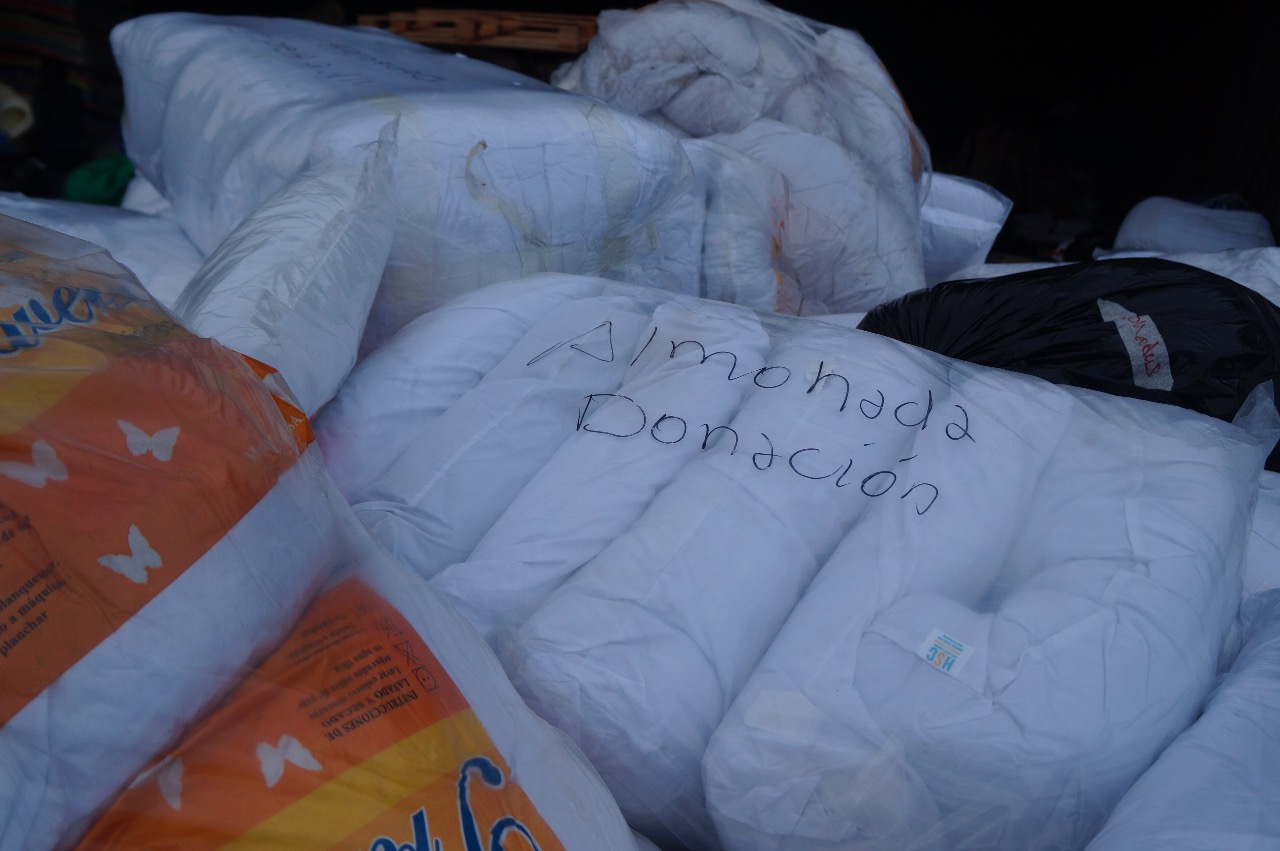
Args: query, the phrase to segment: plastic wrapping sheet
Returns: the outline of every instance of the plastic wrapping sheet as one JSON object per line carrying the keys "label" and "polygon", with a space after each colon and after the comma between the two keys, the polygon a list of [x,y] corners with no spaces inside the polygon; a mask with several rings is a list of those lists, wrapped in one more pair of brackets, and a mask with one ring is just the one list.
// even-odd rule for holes
{"label": "plastic wrapping sheet", "polygon": [[[961,844],[972,827],[979,846],[1004,826],[1013,848],[1034,830],[1078,844],[1161,747],[1186,726],[1215,671],[1239,600],[1244,543],[1264,450],[1280,429],[1266,403],[1235,425],[1172,406],[1110,396],[953,360],[855,329],[594,279],[543,275],[484,288],[420,319],[396,340],[395,362],[366,361],[331,405],[341,427],[326,459],[365,480],[358,516],[385,538],[489,640],[530,706],[574,737],[612,791],[633,827],[663,847],[811,847],[826,820],[902,828],[894,837]],[[813,668],[816,692],[797,691],[724,717],[749,682]],[[960,681],[916,653],[927,641],[948,637],[971,650]],[[964,722],[979,726],[985,675],[1011,688],[1008,711],[988,710],[989,726],[966,739]],[[441,375],[438,395],[385,381],[396,362],[418,376]],[[1028,728],[1033,761],[1018,774],[1017,745],[1011,718]],[[361,477],[359,450],[386,439],[394,451],[375,453],[376,476]],[[827,755],[852,756],[819,782],[805,773]],[[825,727],[809,704],[822,698],[842,720]],[[1167,682],[1143,694],[1144,669],[1167,671]],[[1002,822],[988,810],[1008,795],[1018,802]],[[403,428],[387,430],[375,411],[394,410]],[[941,754],[934,762],[919,762],[916,742]],[[959,726],[932,727],[935,706]],[[968,791],[969,802],[941,794],[937,785]],[[778,728],[781,745],[753,740]],[[530,406],[528,388],[555,403]],[[1113,647],[1103,641],[1110,623],[1120,631]],[[427,325],[451,334],[446,346]]]}
{"label": "plastic wrapping sheet", "polygon": [[323,158],[292,178],[254,211],[217,247],[177,300],[174,310],[191,330],[272,366],[281,373],[309,417],[333,396],[354,364],[367,318],[389,254],[395,227],[392,174],[395,157],[394,122],[383,129],[381,140]]}
{"label": "plastic wrapping sheet", "polygon": [[393,172],[399,228],[366,332],[367,352],[415,316],[482,284],[544,272],[568,271],[691,291],[698,287],[699,246],[682,224],[668,220],[690,183],[689,163],[675,137],[650,122],[498,67],[423,47],[387,33],[283,19],[217,17],[173,13],[144,16],[115,27],[111,41],[125,85],[125,146],[138,168],[173,205],[175,214],[196,245],[210,252],[257,206],[298,172],[310,158],[374,141],[389,118],[399,118],[399,152]]}
{"label": "plastic wrapping sheet", "polygon": [[132,272],[150,295],[167,308],[172,309],[186,286],[203,264],[204,257],[173,217],[146,214],[122,208],[60,200],[31,198],[15,193],[0,193],[0,214],[58,231],[105,248],[115,260]]}
{"label": "plastic wrapping sheet", "polygon": [[376,546],[344,506],[319,518],[339,530],[334,547],[339,562],[331,583],[312,600],[292,631],[218,707],[140,774],[77,847],[91,849],[223,848],[236,845],[280,848],[469,849],[520,847],[544,849],[632,849],[637,844],[605,786],[572,742],[537,717],[522,703],[490,650],[470,626],[401,565]]}
{"label": "plastic wrapping sheet", "polygon": [[0,848],[60,848],[148,762],[278,640],[331,567],[332,529],[314,521],[343,502],[330,488],[305,420],[274,372],[185,330],[98,246],[6,217],[0,217],[0,529],[0,801]]}
{"label": "plastic wrapping sheet", "polygon": [[1199,719],[1163,752],[1119,803],[1099,835],[1088,845],[1089,851],[1160,849],[1195,851],[1229,848],[1244,851],[1261,851],[1280,845],[1280,780],[1274,767],[1280,756],[1280,739],[1274,723],[1280,708],[1280,590],[1272,590],[1245,600],[1242,606],[1245,644],[1230,671],[1220,678]]}
{"label": "plastic wrapping sheet", "polygon": [[560,87],[596,97],[692,138],[711,138],[758,159],[781,173],[791,185],[791,203],[786,220],[791,236],[779,267],[793,274],[806,303],[826,306],[813,312],[867,310],[877,303],[924,286],[920,207],[927,193],[928,151],[890,77],[870,46],[856,33],[803,18],[759,0],[688,2],[669,0],[634,10],[604,10],[599,17],[599,32],[582,56],[558,70],[551,80]]}

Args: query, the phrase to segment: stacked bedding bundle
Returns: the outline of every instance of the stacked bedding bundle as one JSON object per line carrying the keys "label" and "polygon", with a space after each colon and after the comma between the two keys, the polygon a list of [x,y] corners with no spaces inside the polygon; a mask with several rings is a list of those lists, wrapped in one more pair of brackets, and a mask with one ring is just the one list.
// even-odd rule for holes
{"label": "stacked bedding bundle", "polygon": [[174,215],[201,251],[211,252],[257,207],[291,178],[325,158],[377,140],[387,121],[398,119],[399,151],[392,176],[398,225],[382,287],[366,332],[365,349],[370,350],[413,317],[479,285],[545,271],[572,271],[687,290],[698,287],[698,242],[674,203],[689,189],[689,163],[675,137],[647,121],[495,66],[428,49],[384,32],[280,19],[220,17],[174,13],[145,16],[122,23],[112,31],[112,45],[123,76],[127,106],[124,132],[128,153],[144,176],[171,202]]}
{"label": "stacked bedding bundle", "polygon": [[1069,388],[947,359],[864,332],[594,279],[547,276],[489,287],[413,323],[378,357],[366,360],[316,420],[320,443],[364,523],[487,635],[527,701],[581,744],[637,830],[666,847],[1011,847],[1080,846],[1151,759],[1191,721],[1215,671],[1239,601],[1243,544],[1262,460],[1276,436],[1274,405],[1254,403],[1234,425],[1180,409]]}
{"label": "stacked bedding bundle", "polygon": [[[870,46],[854,32],[813,22],[758,0],[667,1],[632,10],[606,10],[599,15],[599,32],[582,56],[553,74],[552,83],[648,118],[687,139],[709,139],[759,161],[758,184],[784,176],[790,187],[786,219],[788,252],[775,260],[774,269],[793,276],[802,299],[799,312],[857,312],[924,285],[920,206],[927,192],[927,149],[891,79]],[[707,218],[703,242],[710,247],[729,239],[716,219]]]}

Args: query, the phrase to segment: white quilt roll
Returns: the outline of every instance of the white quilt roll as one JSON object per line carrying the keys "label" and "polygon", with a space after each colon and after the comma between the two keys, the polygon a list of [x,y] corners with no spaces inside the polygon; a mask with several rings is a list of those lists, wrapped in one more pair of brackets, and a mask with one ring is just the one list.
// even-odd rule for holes
{"label": "white quilt roll", "polygon": [[761,161],[710,139],[690,139],[681,141],[695,172],[697,203],[703,207],[701,282],[702,297],[743,305],[754,309],[794,315],[826,311],[826,306],[818,302],[806,304],[792,269],[791,231],[787,228],[792,209],[789,183],[780,171]]}
{"label": "white quilt roll", "polygon": [[791,188],[786,223],[791,253],[786,259],[793,270],[798,288],[806,302],[823,305],[832,313],[864,311],[924,286],[920,216],[915,193],[905,196],[892,188],[874,162],[823,136],[803,132],[775,120],[761,119],[732,134],[719,134],[709,138],[757,160],[785,175]]}
{"label": "white quilt roll", "polygon": [[124,133],[127,150],[139,169],[172,203],[175,214],[198,247],[210,252],[254,209],[313,158],[368,142],[389,119],[399,118],[399,153],[395,167],[395,208],[399,225],[387,270],[366,331],[364,352],[371,350],[415,316],[482,285],[543,272],[568,272],[639,281],[682,290],[697,287],[696,246],[657,244],[657,224],[687,187],[689,165],[675,137],[648,121],[492,65],[437,51],[373,29],[334,27],[298,20],[163,13],[127,20],[112,31],[111,43],[122,74],[127,106]]}
{"label": "white quilt roll", "polygon": [[[788,239],[779,245],[772,266],[795,279],[809,313],[861,311],[925,285],[919,212],[927,187],[929,152],[888,72],[867,42],[857,33],[804,18],[760,0],[663,1],[639,9],[603,11],[599,17],[599,32],[582,56],[558,70],[551,80],[564,89],[592,96],[694,139],[709,138],[759,160],[761,168],[777,170],[791,185],[791,197],[783,219]],[[756,190],[757,216],[769,216],[767,192]],[[715,255],[703,248],[703,277],[710,280]],[[797,313],[791,300],[781,300],[775,311]]]}
{"label": "white quilt roll", "polygon": [[1097,837],[1088,846],[1089,851],[1212,851],[1228,848],[1244,851],[1263,851],[1280,845],[1280,780],[1274,768],[1280,757],[1280,737],[1273,722],[1280,709],[1280,592],[1272,590],[1244,601],[1245,644],[1230,671],[1221,677],[1197,722],[1174,741],[1124,796]]}
{"label": "white quilt roll", "polygon": [[[980,485],[967,519],[950,526],[976,537],[901,560],[864,541],[865,524],[855,529],[815,580],[713,738],[704,763],[712,812],[727,847],[762,848],[1062,849],[1083,847],[1129,784],[1192,718],[1217,666],[1239,600],[1241,559],[1255,484],[1276,424],[1270,400],[1257,395],[1237,426],[1178,409],[1060,388],[1071,397],[1069,409],[1012,430],[1008,474]],[[1063,434],[1034,487],[1008,491],[1030,459],[1019,460],[1056,420]],[[988,515],[985,503],[1015,500]]]}

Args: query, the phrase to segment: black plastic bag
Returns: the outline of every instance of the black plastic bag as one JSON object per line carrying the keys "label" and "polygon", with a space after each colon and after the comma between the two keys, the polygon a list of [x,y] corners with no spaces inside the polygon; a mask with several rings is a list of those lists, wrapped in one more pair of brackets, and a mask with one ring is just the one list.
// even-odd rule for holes
{"label": "black plastic bag", "polygon": [[[1230,422],[1248,396],[1261,382],[1274,381],[1280,371],[1280,309],[1254,290],[1198,268],[1158,258],[1126,258],[1070,264],[995,278],[946,282],[878,306],[857,327],[962,360],[1024,373],[1058,383],[1180,406]],[[1280,471],[1279,448],[1267,460],[1267,469]]]}

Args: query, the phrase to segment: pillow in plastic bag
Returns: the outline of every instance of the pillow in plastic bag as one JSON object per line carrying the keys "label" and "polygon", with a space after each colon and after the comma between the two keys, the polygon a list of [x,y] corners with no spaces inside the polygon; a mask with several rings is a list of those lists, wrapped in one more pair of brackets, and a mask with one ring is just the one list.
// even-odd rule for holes
{"label": "pillow in plastic bag", "polygon": [[0,221],[0,451],[0,785],[0,848],[64,848],[133,776],[227,690],[286,630],[332,566],[332,530],[313,521],[342,501],[329,485],[304,416],[273,371],[185,330],[98,246],[6,217]]}
{"label": "pillow in plastic bag", "polygon": [[[395,354],[416,376],[441,376],[441,391],[415,390],[426,414],[419,429],[406,414],[403,434],[385,431],[375,418],[362,435],[356,406],[341,411],[347,448],[396,441],[356,500],[360,520],[486,635],[526,700],[574,738],[607,782],[633,827],[665,847],[717,848],[717,829],[704,801],[703,756],[713,733],[814,578],[854,539],[874,583],[829,601],[850,625],[850,607],[919,581],[962,596],[967,605],[992,607],[1045,577],[1105,575],[1091,564],[1114,565],[1112,590],[1137,607],[1163,605],[1164,591],[1125,570],[1137,544],[1152,558],[1169,539],[1202,571],[1203,587],[1181,590],[1201,601],[1205,624],[1178,639],[1186,661],[1169,686],[1194,693],[1202,669],[1212,674],[1240,586],[1240,561],[1260,444],[1276,435],[1270,419],[1251,430],[1173,407],[1114,397],[965,363],[852,329],[593,279],[547,276],[488,287],[422,318],[454,333],[447,346],[424,334]],[[804,636],[805,660],[839,655],[844,632],[834,628]],[[1143,711],[1166,712],[1165,742],[1190,720],[1155,691]],[[1063,683],[1086,690],[1102,671],[1102,657],[1062,673]],[[395,385],[356,369],[365,389],[394,411]],[[1148,736],[1118,727],[1113,737],[1150,756]],[[903,605],[897,629],[910,630],[928,618]],[[360,474],[360,454],[337,451],[332,460]],[[1140,514],[1139,544],[1130,543],[1123,524]],[[1093,727],[1077,730],[1064,720],[1064,736],[1087,740]],[[1159,581],[1195,582],[1181,567]]]}
{"label": "pillow in plastic bag", "polygon": [[646,120],[496,66],[432,49],[370,28],[341,28],[300,20],[162,13],[133,18],[112,29],[111,43],[123,79],[126,104],[124,143],[137,168],[173,205],[174,213],[200,249],[210,253],[259,205],[314,159],[366,143],[391,119],[400,119],[393,181],[397,231],[383,282],[367,325],[362,352],[370,352],[411,319],[481,285],[543,272],[573,272],[691,291],[698,286],[698,243],[673,237],[690,231],[668,220],[673,204],[689,190],[690,166],[675,136]]}
{"label": "pillow in plastic bag", "polygon": [[[858,327],[953,357],[1033,375],[1054,382],[1180,406],[1226,420],[1232,419],[1257,385],[1272,382],[1280,366],[1280,308],[1254,289],[1200,268],[1164,258],[1122,258],[1061,265],[993,278],[953,281],[883,304],[868,313]],[[1268,469],[1280,469],[1280,450],[1269,460]]]}
{"label": "pillow in plastic bag", "polygon": [[395,124],[388,124],[374,142],[326,157],[299,173],[252,212],[212,253],[175,303],[174,310],[191,330],[277,368],[309,417],[331,398],[354,364],[367,318],[391,249],[395,224],[392,172],[395,156]]}

